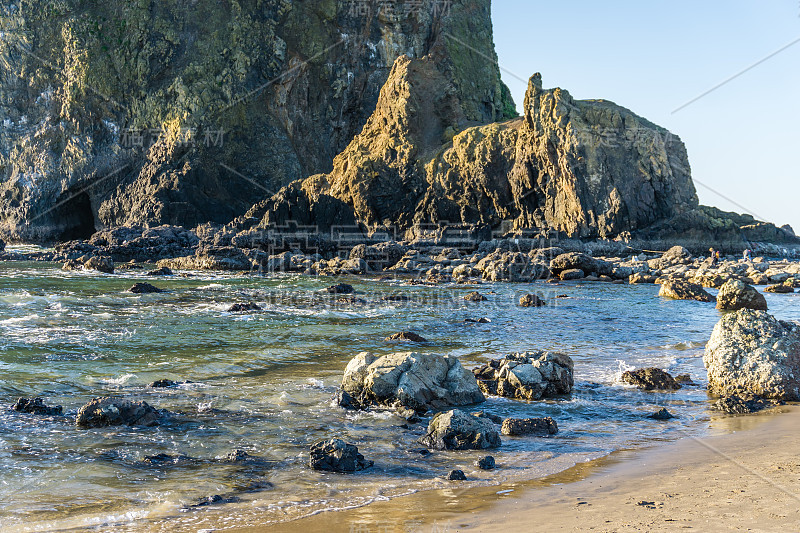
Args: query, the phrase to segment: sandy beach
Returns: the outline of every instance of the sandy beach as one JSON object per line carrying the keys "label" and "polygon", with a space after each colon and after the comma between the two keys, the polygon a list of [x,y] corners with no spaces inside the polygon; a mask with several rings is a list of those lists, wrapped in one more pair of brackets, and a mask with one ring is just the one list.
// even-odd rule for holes
{"label": "sandy beach", "polygon": [[[687,438],[675,443],[639,452],[624,452],[600,461],[579,466],[556,477],[531,483],[474,490],[459,490],[454,482],[452,490],[427,492],[344,512],[320,514],[306,519],[267,528],[272,531],[303,533],[350,531],[362,533],[488,531],[672,531],[683,529],[702,531],[756,531],[771,532],[800,530],[800,458],[797,441],[800,430],[800,408],[794,406],[755,416],[719,418],[712,423],[713,431],[726,434],[701,439]],[[253,527],[242,531],[262,531],[266,528]]]}

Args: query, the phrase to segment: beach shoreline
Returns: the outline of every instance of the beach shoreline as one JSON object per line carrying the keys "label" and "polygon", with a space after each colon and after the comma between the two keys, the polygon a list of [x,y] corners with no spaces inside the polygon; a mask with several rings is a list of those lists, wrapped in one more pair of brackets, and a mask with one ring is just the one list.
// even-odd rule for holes
{"label": "beach shoreline", "polygon": [[712,431],[728,432],[701,439],[689,438],[644,450],[618,452],[602,459],[579,465],[556,476],[541,480],[484,488],[460,489],[455,482],[451,489],[424,492],[345,511],[323,513],[286,523],[233,529],[241,533],[263,531],[295,533],[338,532],[441,532],[498,530],[515,531],[672,531],[678,529],[709,531],[751,530],[756,531],[790,531],[800,529],[800,461],[795,445],[800,429],[800,407],[786,406],[758,415],[719,418],[712,422]]}

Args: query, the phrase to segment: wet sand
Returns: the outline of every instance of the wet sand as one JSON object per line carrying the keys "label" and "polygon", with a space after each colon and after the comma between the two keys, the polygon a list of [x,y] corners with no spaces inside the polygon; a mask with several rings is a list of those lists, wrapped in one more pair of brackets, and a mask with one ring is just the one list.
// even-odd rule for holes
{"label": "wet sand", "polygon": [[637,452],[621,452],[602,460],[584,464],[549,479],[488,489],[459,489],[456,481],[451,489],[421,493],[348,511],[323,513],[285,524],[239,529],[235,531],[309,533],[355,532],[364,533],[486,531],[673,531],[682,529],[700,531],[800,531],[800,407],[782,407],[779,412],[739,417],[723,417],[712,422],[712,431],[732,433],[700,439],[687,438],[665,446]]}

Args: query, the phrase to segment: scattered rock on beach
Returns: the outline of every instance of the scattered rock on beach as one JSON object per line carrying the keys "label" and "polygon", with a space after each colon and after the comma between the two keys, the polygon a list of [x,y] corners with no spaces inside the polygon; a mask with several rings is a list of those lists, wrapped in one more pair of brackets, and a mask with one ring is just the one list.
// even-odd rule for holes
{"label": "scattered rock on beach", "polygon": [[399,405],[422,412],[433,409],[473,404],[483,402],[485,398],[471,373],[462,367],[460,361],[454,357],[446,357],[436,354],[424,354],[412,352],[405,352],[376,357],[368,353],[358,354],[347,366],[342,383],[342,389],[364,406],[375,404],[390,406]]}
{"label": "scattered rock on beach", "polygon": [[482,391],[486,394],[502,396],[522,400],[537,400],[565,395],[570,393],[574,384],[572,359],[564,354],[548,352],[528,352],[519,354],[511,354],[502,359],[492,360],[486,365],[473,369],[474,374]]}
{"label": "scattered rock on beach", "polygon": [[547,303],[538,296],[534,294],[526,294],[520,298],[519,305],[522,307],[541,307],[546,305]]}
{"label": "scattered rock on beach", "polygon": [[506,418],[503,422],[501,431],[503,435],[512,436],[544,436],[558,434],[558,427],[556,421],[549,417],[544,418],[532,418],[524,419]]}
{"label": "scattered rock on beach", "polygon": [[744,309],[724,316],[715,327],[705,350],[703,360],[708,373],[708,391],[715,396],[728,397],[744,393],[770,399],[790,401],[800,401],[800,325],[778,320],[764,311]]}
{"label": "scattered rock on beach", "polygon": [[668,280],[661,285],[659,296],[665,297],[678,300],[695,300],[701,302],[716,302],[715,297],[708,293],[702,286],[683,280]]}
{"label": "scattered rock on beach", "polygon": [[622,374],[622,381],[629,384],[633,385],[642,390],[648,391],[655,390],[679,390],[681,386],[670,374],[659,368],[644,368],[631,371],[627,371]]}
{"label": "scattered rock on beach", "polygon": [[360,471],[375,465],[373,461],[365,459],[363,455],[359,453],[357,447],[340,439],[330,439],[332,440],[320,441],[312,445],[310,449],[310,458],[309,465],[312,469],[342,473],[350,473]]}
{"label": "scattered rock on beach", "polygon": [[82,407],[77,414],[76,423],[77,427],[84,429],[123,425],[132,426],[153,426],[158,425],[161,415],[158,410],[143,401],[132,401],[117,397],[99,397],[93,399]]}
{"label": "scattered rock on beach", "polygon": [[140,282],[141,283],[136,283],[127,291],[136,294],[140,294],[161,293],[166,292],[148,283]]}
{"label": "scattered rock on beach", "polygon": [[498,448],[501,444],[500,435],[492,421],[466,414],[460,410],[452,410],[445,412],[440,412],[430,421],[426,435],[420,439],[420,443],[432,449],[445,450],[458,450]]}
{"label": "scattered rock on beach", "polygon": [[20,397],[12,406],[12,410],[31,414],[47,416],[56,416],[61,415],[63,410],[62,406],[47,406],[42,398],[37,397],[32,399]]}
{"label": "scattered rock on beach", "polygon": [[717,309],[721,310],[734,311],[742,309],[748,309],[765,311],[768,309],[765,297],[752,286],[738,280],[728,280],[720,289],[717,299]]}
{"label": "scattered rock on beach", "polygon": [[402,341],[420,343],[426,343],[429,341],[421,336],[415,333],[411,332],[400,332],[386,337],[385,341],[389,342],[394,341]]}
{"label": "scattered rock on beach", "polygon": [[451,471],[448,475],[447,479],[451,481],[466,481],[467,477],[466,476],[462,470],[461,470],[456,469]]}

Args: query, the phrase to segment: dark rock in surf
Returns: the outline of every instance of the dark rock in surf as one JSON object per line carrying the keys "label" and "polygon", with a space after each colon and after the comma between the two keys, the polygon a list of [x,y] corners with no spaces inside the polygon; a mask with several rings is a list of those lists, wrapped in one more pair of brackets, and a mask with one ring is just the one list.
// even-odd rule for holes
{"label": "dark rock in surf", "polygon": [[622,381],[629,384],[633,385],[642,390],[648,391],[657,390],[663,390],[667,391],[680,389],[681,385],[668,373],[658,368],[645,368],[632,371],[627,371],[622,374]]}
{"label": "dark rock in surf", "polygon": [[419,343],[426,343],[429,341],[421,336],[415,333],[411,332],[400,332],[386,337],[385,341],[389,342],[394,341],[401,341]]}
{"label": "dark rock in surf", "polygon": [[47,406],[42,398],[37,397],[32,399],[20,397],[12,407],[12,410],[31,414],[47,416],[56,416],[61,415],[63,410],[62,406]]}
{"label": "dark rock in surf", "polygon": [[666,408],[663,408],[647,416],[649,418],[654,420],[663,421],[669,420],[675,418]]}
{"label": "dark rock in surf", "polygon": [[159,424],[162,414],[144,401],[132,401],[117,397],[99,397],[93,399],[80,409],[76,418],[76,426],[83,429],[125,425],[130,426],[142,426],[151,427]]}
{"label": "dark rock in surf", "polygon": [[472,292],[464,296],[464,300],[470,302],[482,302],[487,300],[487,298],[481,294],[477,292]]}
{"label": "dark rock in surf", "polygon": [[228,312],[235,313],[247,312],[254,311],[261,311],[262,309],[260,306],[252,302],[245,303],[238,303],[231,306],[228,310]]}
{"label": "dark rock in surf", "polygon": [[494,457],[489,455],[475,462],[475,464],[479,469],[484,470],[492,470],[496,468],[496,462]]}
{"label": "dark rock in surf", "polygon": [[339,283],[341,284],[332,285],[325,290],[330,294],[351,294],[354,292],[354,288],[350,285],[345,283]]}
{"label": "dark rock in surf", "polygon": [[333,439],[329,440],[317,442],[310,447],[310,458],[309,465],[312,469],[342,473],[350,473],[362,470],[373,466],[374,462],[370,460],[366,460],[363,455],[359,453],[357,447],[347,443],[340,439]]}
{"label": "dark rock in surf", "polygon": [[558,433],[558,427],[556,421],[549,417],[544,418],[532,418],[524,419],[506,418],[503,422],[501,431],[503,435],[512,436],[544,436],[553,435]]}
{"label": "dark rock in surf", "polygon": [[141,282],[134,285],[127,291],[136,294],[142,294],[161,293],[166,292],[148,283]]}
{"label": "dark rock in surf", "polygon": [[177,386],[178,384],[177,382],[167,379],[163,379],[154,381],[147,385],[148,388],[168,388]]}
{"label": "dark rock in surf", "polygon": [[466,476],[462,470],[454,469],[456,470],[453,470],[448,474],[447,479],[451,481],[466,481],[467,477]]}

